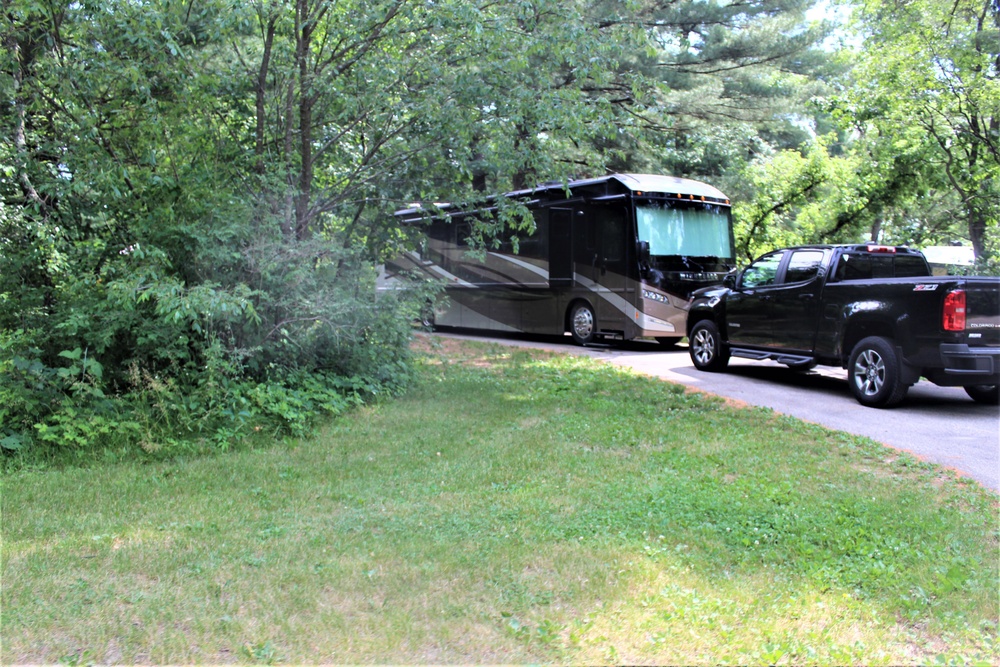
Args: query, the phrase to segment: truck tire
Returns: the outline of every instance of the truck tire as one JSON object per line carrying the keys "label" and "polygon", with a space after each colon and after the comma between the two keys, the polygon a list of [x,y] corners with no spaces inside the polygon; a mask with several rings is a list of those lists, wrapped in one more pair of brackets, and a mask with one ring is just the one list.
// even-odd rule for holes
{"label": "truck tire", "polygon": [[689,340],[689,353],[693,364],[698,370],[710,372],[719,372],[725,370],[728,364],[730,357],[729,349],[723,344],[719,330],[715,322],[708,320],[701,320],[695,324],[690,333]]}
{"label": "truck tire", "polygon": [[901,364],[892,341],[884,337],[872,336],[863,339],[853,348],[848,365],[848,379],[851,390],[858,402],[865,406],[883,408],[894,406],[903,400],[910,386],[903,382]]}
{"label": "truck tire", "polygon": [[975,402],[988,405],[996,405],[1000,404],[1000,385],[976,385],[963,387],[965,391]]}
{"label": "truck tire", "polygon": [[596,338],[597,324],[596,316],[594,310],[588,303],[580,301],[575,303],[571,308],[569,320],[569,327],[573,340],[579,345],[584,346],[593,342]]}

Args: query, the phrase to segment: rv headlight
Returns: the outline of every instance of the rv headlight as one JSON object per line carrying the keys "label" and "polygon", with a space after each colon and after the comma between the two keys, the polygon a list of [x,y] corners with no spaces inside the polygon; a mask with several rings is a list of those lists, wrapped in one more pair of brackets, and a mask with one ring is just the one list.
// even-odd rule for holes
{"label": "rv headlight", "polygon": [[667,296],[654,292],[650,290],[644,289],[642,293],[644,298],[662,303],[669,303],[669,300]]}

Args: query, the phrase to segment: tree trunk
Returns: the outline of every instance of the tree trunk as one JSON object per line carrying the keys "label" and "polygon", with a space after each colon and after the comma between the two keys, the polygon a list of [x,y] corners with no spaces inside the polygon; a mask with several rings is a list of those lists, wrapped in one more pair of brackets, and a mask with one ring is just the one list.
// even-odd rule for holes
{"label": "tree trunk", "polygon": [[272,16],[266,27],[264,39],[264,48],[256,84],[256,143],[255,147],[256,163],[256,169],[259,174],[263,174],[265,170],[264,155],[266,112],[265,104],[266,100],[266,82],[269,68],[274,37],[276,28],[277,16]]}
{"label": "tree trunk", "polygon": [[969,237],[973,247],[974,255],[977,260],[988,256],[989,250],[986,246],[987,212],[983,211],[979,205],[974,204],[969,207]]}
{"label": "tree trunk", "polygon": [[307,238],[310,234],[311,217],[309,213],[313,176],[312,133],[312,114],[314,102],[314,96],[309,66],[311,44],[314,28],[310,14],[308,0],[296,0],[296,23],[297,31],[296,55],[299,79],[299,152],[300,156],[298,188],[295,200],[295,236],[300,240]]}
{"label": "tree trunk", "polygon": [[295,229],[296,237],[301,240],[307,238],[310,234],[311,217],[309,212],[313,177],[313,164],[311,126],[312,120],[312,103],[306,96],[300,100],[299,112],[300,134],[300,167],[295,207]]}
{"label": "tree trunk", "polygon": [[[27,43],[23,45],[12,32],[4,36],[3,47],[10,52],[14,66],[13,77],[14,111],[15,117],[14,138],[17,179],[23,195],[27,201],[38,206],[44,216],[48,213],[47,206],[33,184],[27,168],[29,162],[26,131],[27,113],[27,103],[23,89],[33,63],[36,46],[30,37],[26,37]],[[6,13],[8,3],[4,3],[3,9]]]}
{"label": "tree trunk", "polygon": [[294,131],[294,125],[293,120],[295,108],[294,104],[295,86],[294,78],[290,78],[287,88],[287,93],[284,103],[284,133],[283,152],[282,156],[283,160],[285,184],[284,201],[284,213],[282,223],[282,231],[284,239],[290,239],[294,236],[295,224],[295,198],[293,194],[295,186],[295,180],[293,175]]}
{"label": "tree trunk", "polygon": [[883,221],[881,217],[877,217],[872,224],[870,239],[873,243],[878,243],[882,228]]}

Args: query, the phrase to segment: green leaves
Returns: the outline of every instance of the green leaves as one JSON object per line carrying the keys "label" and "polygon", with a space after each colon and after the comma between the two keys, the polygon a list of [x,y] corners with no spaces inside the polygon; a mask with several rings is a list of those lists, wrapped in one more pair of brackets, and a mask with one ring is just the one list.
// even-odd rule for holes
{"label": "green leaves", "polygon": [[83,382],[88,375],[98,381],[102,380],[103,372],[103,366],[92,358],[88,358],[85,351],[78,347],[71,351],[63,350],[58,355],[59,357],[71,360],[73,362],[70,367],[57,369],[59,376],[70,380],[78,375]]}
{"label": "green leaves", "polygon": [[996,229],[1000,221],[995,203],[1000,195],[1000,88],[997,78],[996,50],[988,48],[998,31],[996,8],[978,1],[944,2],[937,0],[921,0],[903,5],[875,1],[857,5],[855,29],[865,38],[865,49],[858,53],[851,84],[837,99],[837,111],[843,123],[861,133],[861,148],[880,163],[871,167],[888,184],[901,183],[887,193],[903,210],[899,218],[916,217],[920,222],[920,229],[892,231],[913,234],[925,233],[932,241],[947,242],[965,237],[982,259],[996,252]]}

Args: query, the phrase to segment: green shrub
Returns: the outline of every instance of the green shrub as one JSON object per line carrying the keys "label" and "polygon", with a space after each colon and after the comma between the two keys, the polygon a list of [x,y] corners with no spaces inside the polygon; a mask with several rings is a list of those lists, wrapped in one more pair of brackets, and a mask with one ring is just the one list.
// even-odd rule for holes
{"label": "green shrub", "polygon": [[136,245],[105,266],[103,279],[77,278],[70,271],[46,289],[49,308],[28,309],[9,289],[0,303],[0,322],[11,323],[20,315],[36,326],[30,329],[0,328],[0,449],[17,463],[71,456],[78,461],[99,450],[154,454],[208,447],[227,448],[255,434],[301,434],[319,415],[335,414],[367,398],[404,387],[410,378],[408,345],[417,309],[428,297],[419,287],[377,296],[374,269],[358,252],[346,251],[324,241],[289,242],[246,243],[240,252],[220,259],[214,248],[185,266],[186,273],[199,264],[207,279],[197,284],[185,283],[166,252]]}

